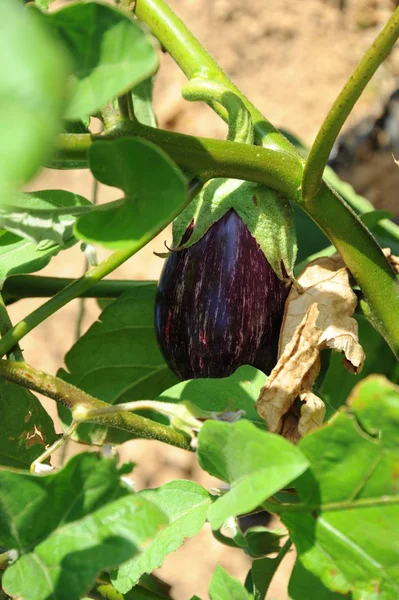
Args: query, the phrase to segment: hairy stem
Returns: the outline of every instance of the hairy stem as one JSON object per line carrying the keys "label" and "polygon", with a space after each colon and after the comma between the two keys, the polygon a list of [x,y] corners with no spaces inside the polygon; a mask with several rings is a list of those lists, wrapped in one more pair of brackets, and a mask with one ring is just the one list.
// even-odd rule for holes
{"label": "hairy stem", "polygon": [[384,60],[399,37],[399,7],[393,14],[381,32],[361,60],[337,98],[325,119],[310,150],[304,171],[302,186],[302,194],[305,199],[310,199],[316,194],[321,185],[324,169],[326,165],[334,143],[344,123],[367,84],[377,69]]}
{"label": "hairy stem", "polygon": [[[0,376],[7,380],[42,394],[66,406],[73,413],[79,407],[88,411],[110,407],[110,405],[92,396],[70,384],[58,378],[34,369],[23,362],[0,360]],[[87,419],[87,422],[95,423],[127,431],[139,437],[158,440],[190,451],[190,440],[180,432],[141,416],[130,413],[117,412],[109,414],[95,416]]]}

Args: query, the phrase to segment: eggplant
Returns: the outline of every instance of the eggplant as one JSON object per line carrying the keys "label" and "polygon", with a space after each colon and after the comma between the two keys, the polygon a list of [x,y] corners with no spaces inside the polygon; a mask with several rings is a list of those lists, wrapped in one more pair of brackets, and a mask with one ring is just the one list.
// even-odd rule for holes
{"label": "eggplant", "polygon": [[[157,340],[162,353],[171,370],[182,380],[205,377],[218,378],[229,376],[241,365],[247,364],[269,373],[277,361],[277,348],[285,301],[289,291],[287,283],[278,278],[255,239],[237,213],[231,209],[218,221],[213,224],[201,239],[190,247],[175,251],[167,258],[160,279],[155,302],[155,324]],[[193,228],[191,223],[182,241],[182,245],[189,239]]]}

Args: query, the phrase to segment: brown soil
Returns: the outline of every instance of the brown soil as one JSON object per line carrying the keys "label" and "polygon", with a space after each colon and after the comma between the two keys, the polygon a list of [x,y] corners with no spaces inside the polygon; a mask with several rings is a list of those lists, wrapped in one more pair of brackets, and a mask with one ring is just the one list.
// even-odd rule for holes
{"label": "brown soil", "polygon": [[[253,0],[247,3],[240,0],[170,0],[171,5],[211,52],[235,82],[274,124],[286,128],[310,144],[333,101],[353,69],[392,11],[393,3],[388,0],[306,0],[295,2],[288,0]],[[186,542],[183,548],[168,557],[158,574],[171,584],[175,600],[185,600],[195,593],[206,599],[209,581],[216,564],[220,563],[243,582],[251,562],[238,551],[221,547],[206,528],[197,537]],[[163,56],[156,91],[156,105],[160,126],[202,136],[224,137],[227,128],[206,105],[188,104],[180,98],[180,91],[185,79],[168,56]],[[156,442],[133,441],[120,448],[120,457],[139,463],[133,475],[138,488],[158,485],[176,478],[192,478],[209,487],[216,483],[201,471],[191,455]],[[63,356],[73,343],[79,301],[74,301],[39,327],[23,341],[26,360],[37,368],[53,373],[63,364]],[[383,103],[395,87],[399,71],[399,51],[395,49],[368,87],[349,121],[352,125],[365,114],[378,114]],[[157,278],[163,261],[154,255],[153,250],[162,250],[164,240],[169,238],[169,233],[165,232],[112,275],[117,278]],[[85,171],[62,172],[45,170],[31,184],[30,189],[56,188],[67,189],[90,198],[92,183],[90,175]],[[55,258],[45,270],[45,274],[76,277],[83,271],[83,260],[79,248],[75,248]],[[288,599],[286,588],[293,559],[292,553],[284,562],[269,591],[268,598]],[[40,300],[31,299],[13,305],[10,310],[14,323],[40,304]],[[95,301],[86,301],[84,329],[100,314]],[[115,190],[101,188],[100,192],[101,202],[115,198]],[[53,403],[45,400],[46,406],[55,414]],[[107,253],[99,250],[100,257]]]}

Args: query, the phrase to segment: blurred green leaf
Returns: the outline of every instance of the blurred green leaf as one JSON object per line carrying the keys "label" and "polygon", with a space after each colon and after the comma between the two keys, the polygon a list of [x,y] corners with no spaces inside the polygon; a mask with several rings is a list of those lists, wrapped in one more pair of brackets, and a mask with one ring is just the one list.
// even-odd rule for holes
{"label": "blurred green leaf", "polygon": [[280,547],[280,541],[283,536],[286,535],[286,531],[277,529],[272,529],[262,526],[253,526],[245,532],[244,536],[247,546],[245,549],[246,554],[253,558],[257,558],[279,551]]}
{"label": "blurred green leaf", "polygon": [[[154,307],[156,288],[156,282],[137,282],[137,286],[125,292],[105,309],[95,324],[78,340],[65,357],[65,363],[69,373],[61,371],[59,376],[98,398],[111,404],[116,404],[139,399],[153,399],[165,389],[176,383],[177,379],[166,365],[157,345],[154,328]],[[120,443],[132,437],[129,433],[117,430],[108,430],[103,426],[92,424],[81,424],[76,433],[77,439],[90,443],[103,444],[105,440]],[[59,413],[65,425],[70,423],[70,411],[59,406]],[[150,416],[146,411],[145,416]],[[166,418],[156,417],[161,420]]]}
{"label": "blurred green leaf", "polygon": [[194,536],[200,531],[206,520],[207,509],[211,502],[208,492],[196,483],[182,480],[177,480],[153,490],[145,490],[139,493],[138,497],[143,497],[161,509],[168,518],[170,524],[159,532],[141,554],[127,562],[117,570],[112,578],[112,582],[118,591],[125,593],[133,587],[144,573],[149,573],[161,566],[166,556],[173,552],[183,544],[184,538]]}
{"label": "blurred green leaf", "polygon": [[75,120],[95,114],[105,104],[155,73],[158,67],[158,58],[154,47],[149,38],[133,20],[125,13],[111,6],[94,2],[72,3],[47,16],[53,29],[69,50],[73,59],[73,74],[70,78],[70,96],[65,118]]}
{"label": "blurred green leaf", "polygon": [[114,460],[102,459],[95,454],[85,453],[74,457],[62,470],[54,474],[40,477],[8,471],[0,471],[0,546],[18,551],[18,558],[5,572],[2,581],[3,588],[8,594],[36,600],[68,600],[81,597],[89,588],[97,574],[104,569],[120,564],[136,553],[167,521],[165,515],[151,503],[128,492],[123,486]]}
{"label": "blurred green leaf", "polygon": [[112,205],[102,211],[82,216],[75,225],[75,235],[84,241],[101,244],[107,248],[119,249],[135,245],[139,250],[168,225],[181,210],[186,202],[186,183],[183,175],[165,153],[149,142],[136,138],[123,138],[110,142],[97,142],[92,145],[89,152],[90,167],[96,179],[106,185],[121,188],[125,193],[125,201],[116,207]]}
{"label": "blurred green leaf", "polygon": [[248,593],[242,584],[238,580],[234,578],[221,567],[221,565],[217,565],[212,578],[209,588],[209,594],[210,600],[253,600],[252,594]]}
{"label": "blurred green leaf", "polygon": [[203,378],[181,382],[162,392],[156,399],[167,402],[190,402],[203,410],[216,412],[244,410],[246,418],[261,428],[265,429],[265,421],[259,417],[255,407],[260,391],[266,380],[267,375],[251,366],[245,365],[238,368],[231,376],[218,379]]}
{"label": "blurred green leaf", "polygon": [[65,104],[66,82],[68,72],[67,59],[61,47],[50,35],[41,22],[41,16],[34,11],[27,11],[16,0],[1,0],[0,5],[0,21],[2,28],[0,39],[0,95],[1,99],[0,116],[0,196],[3,201],[8,199],[9,191],[29,180],[49,155],[57,132],[61,129],[61,115]]}
{"label": "blurred green leaf", "polygon": [[9,231],[25,239],[36,242],[51,240],[56,244],[62,246],[73,237],[73,226],[76,220],[75,213],[79,214],[82,206],[90,207],[91,203],[82,196],[63,190],[44,190],[28,193],[19,193],[12,198],[12,204],[6,204],[0,208],[0,226]]}
{"label": "blurred green leaf", "polygon": [[288,588],[290,600],[309,600],[312,598],[317,598],[317,600],[343,600],[343,598],[347,598],[348,600],[353,596],[339,594],[326,588],[318,578],[304,568],[300,561],[297,560],[293,569]]}
{"label": "blurred green leaf", "polygon": [[297,480],[296,486],[304,505],[303,510],[285,513],[282,517],[296,546],[300,560],[306,569],[321,579],[323,584],[331,590],[345,594],[352,591],[354,600],[378,598],[385,600],[396,600],[399,596],[399,542],[393,523],[399,522],[399,389],[381,376],[372,376],[357,386],[348,400],[349,408],[343,409],[323,427],[299,441],[299,448],[310,462],[311,468]]}
{"label": "blurred green leaf", "polygon": [[0,404],[1,424],[0,447],[0,465],[18,468],[29,468],[31,463],[43,452],[47,444],[53,443],[57,439],[52,420],[39,401],[30,391],[4,380],[0,380]]}
{"label": "blurred green leaf", "polygon": [[261,431],[245,419],[233,424],[207,420],[201,429],[198,438],[198,459],[201,467],[212,475],[230,484],[232,488],[209,507],[208,518],[213,529],[219,529],[229,517],[247,513],[259,506],[264,501],[304,472],[308,464],[303,454],[294,446],[280,436]]}

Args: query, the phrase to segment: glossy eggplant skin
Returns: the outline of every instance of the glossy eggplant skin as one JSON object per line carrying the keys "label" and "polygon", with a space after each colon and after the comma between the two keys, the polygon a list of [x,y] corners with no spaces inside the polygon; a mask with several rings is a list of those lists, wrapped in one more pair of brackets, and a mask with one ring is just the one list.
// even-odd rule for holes
{"label": "glossy eggplant skin", "polygon": [[[229,376],[241,365],[247,364],[269,373],[277,361],[277,347],[285,301],[289,291],[286,283],[279,280],[260,249],[257,242],[235,211],[231,210],[213,225],[204,236],[190,248],[174,252],[166,261],[160,279],[155,304],[155,324],[158,343],[168,365],[181,380],[205,377],[217,378]],[[184,241],[190,236],[188,229]]]}

